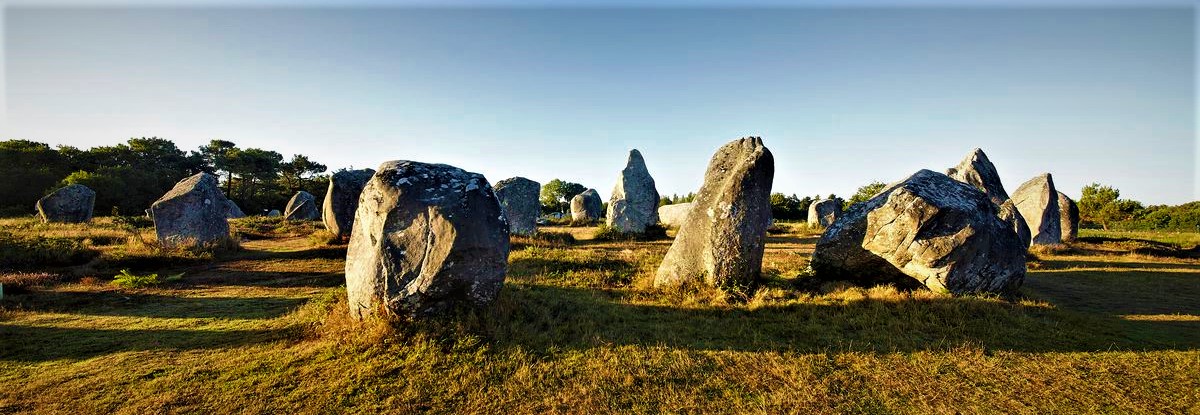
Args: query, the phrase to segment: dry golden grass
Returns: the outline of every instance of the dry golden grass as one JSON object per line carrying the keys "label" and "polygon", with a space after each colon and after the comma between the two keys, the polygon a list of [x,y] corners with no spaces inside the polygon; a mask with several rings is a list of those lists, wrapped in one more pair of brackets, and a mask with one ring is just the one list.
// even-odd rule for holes
{"label": "dry golden grass", "polygon": [[317,243],[301,232],[262,232],[263,238],[244,242],[242,251],[144,271],[185,273],[182,281],[155,288],[123,290],[106,283],[111,275],[33,289],[0,301],[0,413],[721,413],[1196,413],[1200,405],[1200,261],[1131,255],[1108,243],[1082,243],[1038,254],[1040,268],[1030,273],[1020,301],[811,282],[804,272],[817,234],[797,227],[770,238],[764,261],[764,283],[754,293],[730,294],[703,288],[663,291],[652,288],[652,275],[671,241],[609,242],[587,240],[592,229],[563,227],[543,230],[570,233],[575,241],[556,236],[515,239],[507,285],[493,308],[426,323],[350,320],[342,287],[344,246]]}

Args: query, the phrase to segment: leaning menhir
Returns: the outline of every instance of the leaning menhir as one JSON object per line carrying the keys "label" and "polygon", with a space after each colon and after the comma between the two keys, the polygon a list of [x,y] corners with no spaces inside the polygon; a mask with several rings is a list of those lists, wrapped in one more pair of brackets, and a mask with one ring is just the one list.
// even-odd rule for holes
{"label": "leaning menhir", "polygon": [[905,288],[924,287],[958,294],[979,292],[1012,293],[1022,284],[1025,274],[1025,247],[1010,227],[998,218],[997,209],[988,196],[973,187],[936,172],[922,170],[900,182],[890,185],[870,200],[853,206],[823,234],[816,246],[811,263],[817,277],[825,279],[842,279],[864,284],[893,283]]}
{"label": "leaning menhir", "polygon": [[1078,207],[1076,203],[1062,192],[1057,192],[1058,198],[1058,205],[1060,213],[1060,223],[1061,241],[1068,242],[1077,239],[1080,221],[1080,217]]}
{"label": "leaning menhir", "polygon": [[673,286],[695,281],[721,287],[749,287],[754,285],[760,276],[767,229],[771,220],[770,195],[774,172],[773,156],[759,137],[745,137],[729,143],[717,150],[707,169],[704,182],[672,245],[656,273],[655,286]]}
{"label": "leaning menhir", "polygon": [[207,173],[198,173],[177,183],[169,192],[153,203],[150,209],[155,226],[158,241],[165,246],[176,246],[184,244],[204,244],[221,241],[229,238],[229,229],[227,219],[228,200],[220,190],[215,176]]}
{"label": "leaning menhir", "polygon": [[92,219],[96,193],[86,186],[79,184],[73,184],[58,189],[38,200],[35,206],[41,219],[45,222],[84,223]]}
{"label": "leaning menhir", "polygon": [[341,238],[350,237],[355,212],[358,206],[360,194],[367,183],[375,173],[373,169],[362,169],[360,170],[344,170],[336,172],[330,177],[329,184],[322,208],[322,218],[325,228],[331,233]]}
{"label": "leaning menhir", "polygon": [[1023,184],[1014,192],[1012,199],[1020,213],[1025,220],[1031,233],[1031,245],[1050,245],[1060,243],[1062,239],[1061,230],[1061,218],[1058,203],[1058,193],[1055,188],[1052,178],[1049,172],[1035,177]]}
{"label": "leaning menhir", "polygon": [[621,173],[611,195],[607,215],[607,224],[618,232],[633,234],[645,232],[646,228],[657,224],[659,220],[657,210],[659,199],[659,194],[656,189],[654,180],[649,173],[644,160],[640,152],[635,149],[630,151],[626,166]]}
{"label": "leaning menhir", "polygon": [[362,192],[347,251],[346,272],[347,293],[352,315],[361,318],[378,310],[397,315],[425,316],[444,312],[459,304],[482,306],[494,301],[504,281],[509,251],[509,226],[492,188],[484,176],[447,165],[392,160],[381,165]]}
{"label": "leaning menhir", "polygon": [[510,225],[510,233],[518,235],[531,235],[537,233],[537,221],[541,214],[541,204],[539,199],[541,188],[539,183],[523,177],[514,177],[497,182],[494,187],[496,195]]}

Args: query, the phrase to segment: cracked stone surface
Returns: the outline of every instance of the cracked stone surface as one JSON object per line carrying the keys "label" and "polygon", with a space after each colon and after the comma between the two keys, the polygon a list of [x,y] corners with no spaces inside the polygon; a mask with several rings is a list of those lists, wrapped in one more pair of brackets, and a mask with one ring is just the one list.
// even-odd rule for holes
{"label": "cracked stone surface", "polygon": [[997,208],[985,194],[973,187],[936,172],[921,170],[904,180],[890,185],[872,199],[853,206],[824,233],[816,245],[811,264],[818,278],[834,280],[847,280],[866,285],[890,283],[903,288],[925,287],[933,290],[959,294],[985,292],[1011,294],[1022,284],[1025,274],[1025,247],[1011,227],[998,217]]}
{"label": "cracked stone surface", "polygon": [[379,311],[394,315],[423,316],[442,314],[460,305],[480,307],[493,303],[503,285],[509,251],[509,224],[492,187],[484,176],[447,165],[392,160],[382,164],[363,189],[354,222],[346,258],[346,284],[351,313],[358,319]]}

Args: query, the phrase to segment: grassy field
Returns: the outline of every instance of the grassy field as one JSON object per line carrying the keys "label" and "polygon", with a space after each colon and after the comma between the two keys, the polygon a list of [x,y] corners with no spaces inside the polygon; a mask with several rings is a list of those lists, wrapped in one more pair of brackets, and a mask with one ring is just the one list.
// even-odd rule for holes
{"label": "grassy field", "polygon": [[[213,254],[162,250],[147,242],[149,231],[103,220],[94,226],[41,225],[23,219],[0,221],[12,239],[40,235],[73,240],[91,256],[84,263],[25,268],[0,276],[8,290],[0,305],[0,413],[698,413],[1200,413],[1200,260],[1189,256],[1197,236],[1089,234],[1070,246],[1036,252],[1020,300],[951,296],[814,282],[804,274],[816,236],[795,225],[771,237],[764,263],[767,282],[754,293],[728,295],[711,291],[665,292],[652,289],[653,272],[671,241],[605,242],[590,240],[591,228],[544,228],[550,237],[514,239],[508,281],[497,304],[488,311],[425,323],[352,322],[347,316],[342,276],[344,249],[306,227],[252,219],[234,225],[244,237],[239,250]],[[182,279],[143,289],[119,289],[109,282],[119,268],[138,273],[182,274]]]}

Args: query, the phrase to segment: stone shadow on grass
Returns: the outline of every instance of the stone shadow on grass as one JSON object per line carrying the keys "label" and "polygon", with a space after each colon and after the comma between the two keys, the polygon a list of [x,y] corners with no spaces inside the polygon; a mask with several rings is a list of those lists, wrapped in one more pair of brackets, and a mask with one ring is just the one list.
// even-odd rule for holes
{"label": "stone shadow on grass", "polygon": [[115,352],[132,351],[213,349],[268,342],[286,338],[289,332],[285,329],[275,330],[243,330],[221,331],[165,329],[142,329],[132,330],[67,328],[0,324],[0,356],[0,361],[39,362],[62,359],[81,360]]}
{"label": "stone shadow on grass", "polygon": [[86,292],[38,291],[5,299],[6,303],[14,309],[40,312],[100,316],[118,316],[164,318],[205,318],[228,319],[271,319],[281,317],[307,302],[306,298],[268,297],[185,297],[168,295],[114,291],[90,291]]}
{"label": "stone shadow on grass", "polygon": [[749,308],[687,307],[630,304],[622,298],[634,294],[618,290],[600,290],[512,284],[505,287],[499,306],[487,317],[489,335],[496,347],[516,347],[545,354],[562,349],[588,349],[619,344],[694,350],[816,353],[845,351],[879,353],[948,350],[966,346],[1021,352],[1085,352],[1127,350],[1200,350],[1200,338],[1161,336],[1163,330],[1200,329],[1200,322],[1173,322],[1170,326],[1151,321],[1125,321],[1109,316],[1085,314],[1041,306],[1030,306],[974,297],[954,297],[884,300],[865,298],[837,304],[803,304]]}

